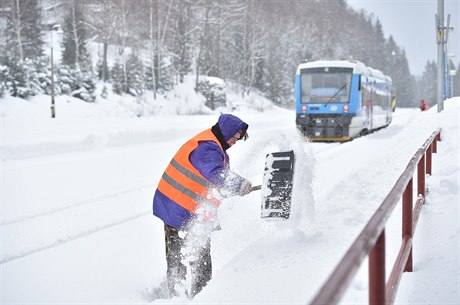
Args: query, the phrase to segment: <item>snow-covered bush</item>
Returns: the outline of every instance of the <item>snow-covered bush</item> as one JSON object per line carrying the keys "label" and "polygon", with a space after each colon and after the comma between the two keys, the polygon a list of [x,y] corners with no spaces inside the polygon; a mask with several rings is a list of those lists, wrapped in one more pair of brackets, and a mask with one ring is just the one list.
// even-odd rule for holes
{"label": "snow-covered bush", "polygon": [[59,71],[60,85],[62,93],[78,98],[88,102],[95,102],[95,90],[96,88],[94,80],[95,77],[91,70],[81,69],[78,64],[74,70],[68,66],[63,65]]}
{"label": "snow-covered bush", "polygon": [[203,95],[206,99],[205,105],[211,109],[214,110],[220,107],[226,107],[227,98],[225,90],[225,84],[223,80],[215,77],[207,77],[202,80],[200,80],[196,89],[199,93]]}
{"label": "snow-covered bush", "polygon": [[144,88],[144,76],[143,67],[142,63],[137,54],[132,53],[128,58],[126,65],[127,85],[126,92],[134,96],[138,96],[142,95]]}
{"label": "snow-covered bush", "polygon": [[35,85],[31,85],[31,81],[29,76],[33,70],[30,61],[25,61],[7,60],[7,67],[8,68],[4,69],[5,79],[2,81],[5,83],[6,91],[11,95],[16,97],[27,98],[32,95],[34,95],[34,91],[31,89],[36,87]]}

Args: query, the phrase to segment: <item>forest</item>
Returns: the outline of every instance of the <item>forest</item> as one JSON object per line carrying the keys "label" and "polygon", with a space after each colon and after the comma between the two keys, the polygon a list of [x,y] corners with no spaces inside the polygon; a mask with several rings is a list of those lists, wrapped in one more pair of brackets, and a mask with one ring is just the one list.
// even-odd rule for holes
{"label": "forest", "polygon": [[[109,87],[114,93],[138,96],[151,91],[153,100],[159,94],[172,90],[188,76],[196,77],[196,89],[199,85],[199,75],[213,76],[238,85],[243,96],[255,89],[278,105],[288,107],[294,103],[294,76],[296,68],[302,62],[323,59],[351,59],[358,60],[373,68],[378,69],[392,78],[394,92],[399,107],[416,107],[422,97],[430,105],[436,102],[436,61],[427,62],[423,74],[417,77],[411,74],[405,51],[391,36],[386,38],[379,19],[362,11],[358,12],[352,9],[345,0],[327,1],[305,0],[70,0],[2,0],[0,5],[0,96],[7,94],[24,98],[38,94],[69,94],[91,103]],[[51,69],[50,58],[43,50],[49,47],[49,32],[62,35],[60,61]],[[101,92],[96,93],[96,82],[107,84]],[[454,82],[460,84],[460,65]],[[90,52],[91,46],[97,46],[97,57]],[[117,53],[117,60],[111,60],[110,53]],[[454,95],[460,95],[458,86],[454,86]]]}

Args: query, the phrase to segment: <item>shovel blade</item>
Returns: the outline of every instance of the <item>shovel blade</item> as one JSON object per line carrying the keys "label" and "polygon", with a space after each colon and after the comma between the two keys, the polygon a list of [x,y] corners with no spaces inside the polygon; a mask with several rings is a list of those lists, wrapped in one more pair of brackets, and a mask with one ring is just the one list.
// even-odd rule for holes
{"label": "shovel blade", "polygon": [[261,216],[262,218],[283,219],[288,219],[290,214],[293,181],[294,161],[294,151],[288,151],[286,152],[279,152],[271,153],[266,156],[266,160],[264,174],[264,182],[262,185],[262,198]]}

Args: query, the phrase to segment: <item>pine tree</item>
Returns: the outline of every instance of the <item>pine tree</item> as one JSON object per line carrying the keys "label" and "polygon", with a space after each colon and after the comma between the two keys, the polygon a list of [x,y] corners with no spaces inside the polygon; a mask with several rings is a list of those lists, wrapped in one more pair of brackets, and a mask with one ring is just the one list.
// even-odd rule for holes
{"label": "pine tree", "polygon": [[78,69],[80,77],[77,80],[78,85],[79,83],[80,93],[75,96],[87,102],[94,102],[96,99],[96,86],[95,82],[96,76],[92,68],[91,59],[88,53],[86,52],[81,54],[80,64],[78,65]]}
{"label": "pine tree", "polygon": [[380,70],[387,75],[390,72],[388,68],[391,55],[391,53],[388,53],[386,47],[386,41],[384,36],[383,29],[382,25],[379,19],[377,19],[375,24],[373,27],[373,35],[371,36],[372,56],[372,62],[368,64],[374,68]]}
{"label": "pine tree", "polygon": [[18,97],[26,98],[42,91],[38,80],[36,71],[33,63],[41,58],[43,43],[40,26],[41,20],[41,8],[38,4],[38,0],[9,0],[1,5],[6,13],[5,42],[5,48],[2,48],[2,61],[6,67],[2,69],[3,73],[7,79],[2,81],[2,91]]}
{"label": "pine tree", "polygon": [[430,107],[436,104],[437,86],[437,64],[433,61],[427,61],[424,70],[420,79],[417,83],[418,91],[417,100],[419,101],[423,99],[426,103]]}
{"label": "pine tree", "polygon": [[213,66],[212,57],[212,44],[213,42],[212,31],[210,30],[213,6],[213,2],[209,0],[205,0],[203,11],[198,18],[200,21],[200,29],[198,34],[199,36],[198,38],[199,42],[197,55],[196,62],[196,76],[195,87],[198,89],[199,75],[212,75],[217,76],[217,72]]}
{"label": "pine tree", "polygon": [[81,59],[81,64],[82,65],[78,64],[74,67],[66,65],[61,65],[58,70],[60,89],[62,93],[81,99],[87,102],[94,102],[96,98],[95,89],[96,91],[96,86],[94,80],[96,76],[93,72],[90,63],[89,65],[90,60],[89,56],[85,52]]}
{"label": "pine tree", "polygon": [[144,76],[143,65],[141,61],[136,53],[132,53],[127,60],[127,85],[126,92],[134,96],[139,96],[143,93],[144,89]]}
{"label": "pine tree", "polygon": [[84,54],[86,53],[86,41],[87,37],[86,30],[84,26],[83,10],[83,6],[81,2],[77,0],[70,0],[68,14],[65,19],[63,30],[64,31],[63,46],[62,63],[71,67],[74,68],[83,61]]}
{"label": "pine tree", "polygon": [[406,55],[404,49],[399,56],[397,54],[396,57],[397,69],[395,73],[395,77],[393,80],[393,85],[397,96],[398,106],[407,107],[418,107],[419,103],[416,98],[415,91],[416,84],[415,79],[410,73],[409,67]]}
{"label": "pine tree", "polygon": [[[43,92],[47,94],[51,94],[51,80],[50,61],[49,57],[44,56],[34,62],[34,69],[36,73],[36,78],[38,85],[40,88],[40,92]],[[55,89],[55,94],[59,94],[60,93],[56,92],[56,87]]]}
{"label": "pine tree", "polygon": [[14,61],[10,62],[8,75],[9,74],[10,78],[7,85],[9,92],[12,96],[23,98],[27,98],[33,94],[32,87],[30,82],[29,75],[33,70],[31,62],[27,60],[28,61],[20,61],[18,62]]}
{"label": "pine tree", "polygon": [[127,85],[124,81],[123,72],[123,67],[121,63],[117,62],[113,66],[110,73],[111,73],[112,79],[112,89],[114,93],[120,95],[125,92],[126,92]]}
{"label": "pine tree", "polygon": [[91,14],[91,18],[86,18],[85,22],[87,23],[92,30],[92,34],[96,36],[101,44],[103,49],[99,67],[98,68],[98,77],[105,82],[110,78],[108,63],[108,55],[110,43],[114,40],[120,17],[118,11],[115,0],[94,0],[93,8],[95,7]]}
{"label": "pine tree", "polygon": [[95,91],[96,87],[94,81],[96,76],[93,72],[92,63],[90,57],[86,48],[87,32],[83,10],[83,2],[76,0],[69,0],[68,4],[68,13],[66,17],[63,29],[64,33],[63,42],[62,67],[61,71],[64,75],[61,75],[62,83],[62,91],[65,93],[88,102],[95,102]]}
{"label": "pine tree", "polygon": [[4,11],[6,12],[6,31],[5,35],[6,39],[6,51],[17,60],[36,59],[43,55],[42,48],[44,44],[41,33],[41,16],[42,12],[38,0],[6,0]]}
{"label": "pine tree", "polygon": [[8,54],[2,53],[4,54],[0,54],[0,97],[3,97],[6,93],[10,94],[10,90],[12,82],[11,67],[7,64],[11,61],[10,60],[7,55]]}
{"label": "pine tree", "polygon": [[0,98],[4,97],[8,87],[7,88],[7,83],[9,79],[9,70],[7,66],[6,65],[0,64]]}
{"label": "pine tree", "polygon": [[191,68],[191,54],[192,40],[191,33],[193,18],[193,16],[191,8],[192,4],[190,0],[185,0],[177,2],[175,17],[175,26],[174,45],[173,49],[174,55],[175,53],[173,62],[181,83],[184,81],[184,76],[190,72]]}

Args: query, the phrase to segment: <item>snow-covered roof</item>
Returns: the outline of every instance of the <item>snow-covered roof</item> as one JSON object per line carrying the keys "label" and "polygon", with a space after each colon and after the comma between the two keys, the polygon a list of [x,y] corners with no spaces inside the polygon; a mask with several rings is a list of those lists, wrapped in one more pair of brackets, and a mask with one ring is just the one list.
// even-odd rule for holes
{"label": "snow-covered roof", "polygon": [[297,70],[297,74],[299,74],[301,69],[312,68],[331,67],[335,67],[352,68],[354,73],[366,74],[376,78],[388,81],[391,81],[391,78],[390,78],[384,74],[379,70],[368,67],[363,63],[359,61],[355,60],[320,60],[304,63],[299,65]]}

